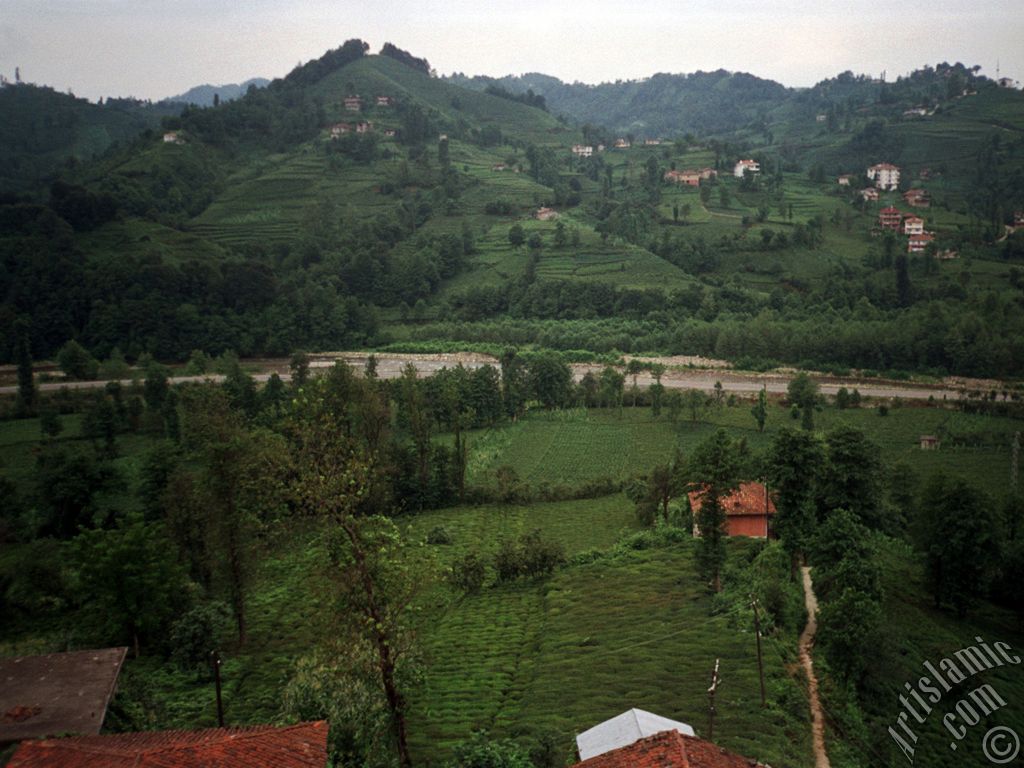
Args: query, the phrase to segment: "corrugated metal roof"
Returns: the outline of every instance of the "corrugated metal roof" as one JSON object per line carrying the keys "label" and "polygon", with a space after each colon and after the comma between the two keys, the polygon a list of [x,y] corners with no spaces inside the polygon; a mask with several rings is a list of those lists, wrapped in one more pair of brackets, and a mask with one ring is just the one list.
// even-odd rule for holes
{"label": "corrugated metal roof", "polygon": [[694,732],[691,726],[642,710],[633,708],[590,729],[576,736],[577,746],[581,760],[585,760],[612,750],[627,746],[643,738],[665,731],[676,730],[685,735],[693,736]]}

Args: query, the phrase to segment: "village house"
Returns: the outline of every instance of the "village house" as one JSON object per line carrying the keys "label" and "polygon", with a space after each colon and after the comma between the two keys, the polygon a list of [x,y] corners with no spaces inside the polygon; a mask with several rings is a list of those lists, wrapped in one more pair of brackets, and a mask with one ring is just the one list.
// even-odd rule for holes
{"label": "village house", "polygon": [[553,209],[546,207],[541,207],[535,212],[534,217],[540,221],[547,221],[555,219],[559,216],[558,212]]}
{"label": "village house", "polygon": [[376,98],[376,105],[380,107],[388,107],[393,106],[395,102],[393,98],[389,96],[383,95],[378,95]]}
{"label": "village house", "polygon": [[358,122],[355,127],[356,133],[361,134],[369,133],[373,131],[373,123],[369,122]]}
{"label": "village house", "polygon": [[903,215],[899,210],[892,206],[887,206],[880,211],[878,215],[878,225],[883,229],[887,229],[898,232],[900,229]]}
{"label": "village house", "polygon": [[507,170],[507,165],[504,163],[499,163],[491,166],[491,171],[503,171]]}
{"label": "village house", "polygon": [[662,143],[661,139],[653,138],[655,139],[645,139],[644,144],[646,146],[658,146]]}
{"label": "village house", "polygon": [[840,186],[850,186],[853,179],[853,174],[845,174],[837,177],[837,184]]}
{"label": "village house", "polygon": [[591,157],[594,151],[593,146],[587,145],[575,144],[572,148],[572,153],[577,156],[582,157]]}
{"label": "village house", "polygon": [[361,98],[357,95],[356,95],[346,97],[343,101],[344,107],[347,111],[356,112],[361,111],[363,102]]}
{"label": "village house", "polygon": [[756,173],[760,173],[760,167],[758,162],[752,159],[741,159],[736,164],[734,168],[734,176],[737,178],[743,178],[746,172]]}
{"label": "village house", "polygon": [[592,727],[576,736],[577,752],[581,760],[585,761],[602,754],[628,746],[639,740],[667,731],[676,731],[687,736],[694,736],[695,732],[691,726],[685,723],[673,720],[639,709],[634,708]]}
{"label": "village house", "polygon": [[826,122],[827,118],[827,114],[817,114],[816,117],[816,122],[818,123],[822,123]]}
{"label": "village house", "polygon": [[383,132],[385,137],[392,138],[396,136],[396,130],[394,129],[385,129]]}
{"label": "village house", "polygon": [[281,727],[262,725],[257,726],[107,734],[23,741],[10,759],[8,768],[172,768],[195,768],[199,766],[244,766],[248,768],[325,768],[328,758],[327,747],[328,725],[324,720]]}
{"label": "village house", "polygon": [[903,193],[902,197],[907,204],[913,207],[926,208],[930,207],[930,195],[926,190],[918,188],[914,188]]}
{"label": "village house", "polygon": [[899,184],[900,173],[900,169],[896,166],[889,163],[879,163],[868,168],[866,172],[868,178],[874,181],[876,187],[883,190],[890,191],[897,189]]}
{"label": "village house", "polygon": [[330,135],[332,140],[337,139],[342,135],[346,134],[352,131],[352,124],[341,122],[343,123],[336,123],[330,127]]}
{"label": "village house", "polygon": [[920,435],[920,450],[938,450],[940,447],[940,440],[938,436],[932,435]]}
{"label": "village house", "polygon": [[599,153],[605,151],[606,148],[604,144],[599,143],[596,148],[597,152]]}
{"label": "village house", "polygon": [[613,146],[618,149],[627,149],[631,147],[631,144],[629,140],[624,138],[617,138]]}
{"label": "village house", "polygon": [[[747,536],[757,538],[768,538],[771,534],[770,517],[776,514],[776,508],[764,484],[757,482],[743,482],[736,490],[721,500],[722,507],[726,517],[725,533],[729,536]],[[704,491],[698,489],[687,494],[694,520],[693,535],[700,536],[700,531],[696,521],[703,502]]]}
{"label": "village house", "polygon": [[168,131],[163,134],[163,142],[179,145],[186,143],[180,132],[176,131]]}
{"label": "village house", "polygon": [[879,193],[877,189],[873,188],[866,188],[861,190],[860,194],[863,199],[868,202],[877,202],[879,199]]}
{"label": "village house", "polygon": [[694,187],[699,186],[702,177],[700,171],[690,170],[681,171],[677,170],[669,170],[664,175],[664,180],[670,182]]}
{"label": "village house", "polygon": [[929,244],[934,241],[934,237],[933,233],[923,232],[921,234],[911,235],[908,241],[908,253],[921,253],[925,252]]}
{"label": "village house", "polygon": [[902,219],[902,230],[904,235],[919,235],[924,233],[924,219],[913,215],[909,215]]}
{"label": "village house", "polygon": [[1013,215],[1013,227],[1024,227],[1024,210],[1020,211],[1015,211]]}
{"label": "village house", "polygon": [[710,168],[703,168],[698,171],[700,175],[701,180],[708,180],[712,178],[717,178],[718,174],[717,170]]}
{"label": "village house", "polygon": [[1018,89],[1018,84],[1016,80],[1012,78],[1006,77],[1002,77],[997,80],[999,86],[1003,88],[1012,89]]}
{"label": "village house", "polygon": [[577,736],[578,753],[581,761],[573,768],[769,768],[761,763],[728,751],[709,741],[697,738],[689,725],[646,712],[634,709],[607,721]]}

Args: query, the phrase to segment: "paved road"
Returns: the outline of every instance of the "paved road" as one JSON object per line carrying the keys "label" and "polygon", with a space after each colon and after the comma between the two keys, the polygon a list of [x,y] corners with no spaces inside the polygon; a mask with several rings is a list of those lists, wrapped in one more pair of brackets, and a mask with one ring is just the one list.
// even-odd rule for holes
{"label": "paved road", "polygon": [[[763,374],[734,372],[729,370],[671,369],[661,379],[667,389],[696,389],[711,392],[719,381],[725,392],[749,395],[757,392],[764,386],[770,394],[784,394],[792,376],[775,373]],[[822,394],[833,395],[842,387],[849,389],[857,388],[863,397],[917,399],[958,399],[959,391],[955,388],[941,385],[911,384],[904,385],[894,382],[817,377]],[[485,355],[474,354],[434,355],[390,354],[377,357],[377,373],[383,379],[397,378],[408,363],[412,362],[420,376],[426,376],[445,368],[459,364],[472,369],[490,364],[497,366],[498,360]],[[310,364],[313,369],[329,368],[337,360],[344,360],[360,371],[366,363],[367,355],[362,353],[341,353],[335,355],[315,357]],[[85,390],[105,387],[106,381],[85,381],[81,382],[53,382],[37,383],[37,389],[46,392],[58,391],[63,387],[74,390]],[[267,361],[270,372],[254,375],[257,382],[267,382],[275,369],[284,381],[289,379],[287,360]],[[191,382],[220,382],[225,377],[218,375],[172,377],[171,381],[176,384]],[[573,364],[574,379],[578,381],[588,372],[598,373],[604,366],[597,364]],[[637,384],[643,387],[654,381],[648,373],[637,376]],[[17,386],[0,386],[0,395],[17,393]],[[132,386],[132,380],[121,380],[121,385]],[[633,384],[630,376],[626,385]]]}

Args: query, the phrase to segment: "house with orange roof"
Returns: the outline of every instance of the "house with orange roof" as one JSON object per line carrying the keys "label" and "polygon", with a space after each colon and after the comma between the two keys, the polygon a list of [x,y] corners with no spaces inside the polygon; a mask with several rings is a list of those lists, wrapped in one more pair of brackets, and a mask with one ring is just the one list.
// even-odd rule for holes
{"label": "house with orange roof", "polygon": [[930,243],[934,242],[934,237],[933,233],[924,232],[910,236],[908,242],[908,253],[924,253]]}
{"label": "house with orange roof", "polygon": [[729,751],[711,742],[689,735],[685,735],[676,730],[668,730],[637,740],[630,744],[584,760],[576,764],[575,768],[769,768],[764,764]]}
{"label": "house with orange roof", "polygon": [[[777,510],[764,484],[757,482],[742,482],[739,487],[721,501],[726,518],[725,533],[729,536],[747,536],[755,538],[768,538],[771,534],[770,520]],[[702,505],[705,489],[696,489],[688,493],[688,499],[694,519],[693,535],[700,536],[700,531],[696,519]]]}

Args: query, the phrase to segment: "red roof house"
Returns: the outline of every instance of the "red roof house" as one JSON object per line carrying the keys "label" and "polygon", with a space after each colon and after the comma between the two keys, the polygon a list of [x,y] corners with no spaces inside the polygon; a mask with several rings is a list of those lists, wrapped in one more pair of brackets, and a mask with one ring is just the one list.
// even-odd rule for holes
{"label": "red roof house", "polygon": [[888,206],[880,211],[878,217],[879,226],[884,229],[890,229],[895,231],[899,231],[903,215],[899,210],[892,206]]}
{"label": "red roof house", "polygon": [[[730,536],[746,536],[758,538],[768,538],[770,531],[770,517],[776,514],[776,508],[764,485],[758,482],[744,482],[732,493],[721,501],[726,517],[726,534]],[[694,516],[694,535],[701,535],[695,519],[702,505],[704,491],[696,490],[688,493],[690,506]]]}
{"label": "red roof house", "polygon": [[284,727],[262,726],[238,728],[219,728],[191,731],[162,731],[76,737],[22,742],[8,764],[8,768],[240,768],[326,768],[328,723],[319,721]]}
{"label": "red roof house", "polygon": [[604,753],[576,764],[575,768],[757,768],[763,764],[728,751],[710,742],[691,736],[682,735],[676,730],[668,730],[639,740],[627,746]]}

